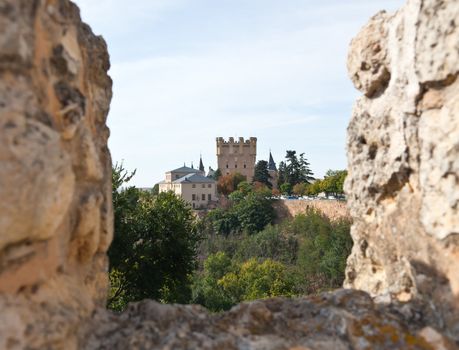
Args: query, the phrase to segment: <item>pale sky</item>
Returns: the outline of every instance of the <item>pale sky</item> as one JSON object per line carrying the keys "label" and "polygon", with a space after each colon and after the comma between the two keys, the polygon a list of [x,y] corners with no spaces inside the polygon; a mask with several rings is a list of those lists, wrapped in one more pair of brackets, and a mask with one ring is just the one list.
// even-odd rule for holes
{"label": "pale sky", "polygon": [[347,76],[346,59],[349,42],[370,17],[383,8],[391,13],[404,4],[401,0],[131,0],[75,0],[81,9],[83,20],[107,40],[112,66],[109,73],[114,81],[114,92],[108,123],[111,130],[109,145],[114,163],[123,161],[126,169],[138,171],[131,183],[140,187],[150,187],[164,178],[164,172],[193,162],[196,168],[201,152],[205,167],[217,168],[215,137],[258,137],[257,159],[268,159],[270,148],[277,164],[285,157],[285,151],[291,149],[305,154],[316,177],[322,177],[327,169],[344,169],[346,165],[345,149],[346,127],[350,117],[353,102],[358,95]]}

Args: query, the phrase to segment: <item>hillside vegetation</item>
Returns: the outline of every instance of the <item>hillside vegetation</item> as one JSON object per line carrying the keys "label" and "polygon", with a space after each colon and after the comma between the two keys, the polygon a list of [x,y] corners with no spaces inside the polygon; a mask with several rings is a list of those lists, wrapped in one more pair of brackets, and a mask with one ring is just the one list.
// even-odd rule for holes
{"label": "hillside vegetation", "polygon": [[350,222],[346,219],[331,220],[319,211],[312,209],[276,225],[271,191],[265,186],[253,186],[242,180],[230,195],[226,207],[213,210],[202,218],[195,217],[188,203],[171,193],[161,193],[157,195],[133,187],[121,188],[133,176],[117,165],[113,173],[113,192],[115,215],[115,239],[109,251],[111,290],[108,306],[115,310],[123,310],[128,302],[151,298],[164,302],[200,304],[213,311],[225,310],[242,301],[279,296],[300,296],[340,287],[344,279],[344,271],[347,257],[350,253],[352,242],[349,232]]}

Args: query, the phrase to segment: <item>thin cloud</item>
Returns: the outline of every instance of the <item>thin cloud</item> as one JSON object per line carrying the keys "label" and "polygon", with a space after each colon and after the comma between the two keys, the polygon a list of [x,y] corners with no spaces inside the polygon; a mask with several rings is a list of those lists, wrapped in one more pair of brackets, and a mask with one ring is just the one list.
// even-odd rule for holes
{"label": "thin cloud", "polygon": [[370,16],[385,7],[392,11],[402,0],[365,1],[361,0],[338,1],[330,0],[320,2],[288,0],[284,2],[266,0],[222,2],[220,7],[212,0],[132,0],[127,7],[122,0],[76,0],[82,7],[83,18],[107,39],[112,56],[112,68],[110,72],[114,80],[114,95],[108,122],[112,132],[109,143],[114,161],[123,158],[127,169],[138,169],[133,183],[140,186],[150,186],[162,177],[165,171],[184,162],[197,161],[201,152],[206,164],[215,167],[215,136],[259,136],[259,158],[263,159],[271,147],[276,160],[281,160],[287,148],[307,153],[314,172],[321,176],[328,168],[345,168],[345,129],[356,93],[347,76],[345,65],[348,43]]}

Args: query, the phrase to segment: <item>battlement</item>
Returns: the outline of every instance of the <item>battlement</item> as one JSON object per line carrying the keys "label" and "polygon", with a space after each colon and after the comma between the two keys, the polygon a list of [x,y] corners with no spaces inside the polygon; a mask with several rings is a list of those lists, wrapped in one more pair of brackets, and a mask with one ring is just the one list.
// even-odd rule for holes
{"label": "battlement", "polygon": [[252,144],[256,144],[257,140],[257,138],[255,137],[251,137],[248,139],[244,139],[244,137],[239,137],[238,141],[234,141],[236,140],[232,137],[229,137],[228,141],[227,141],[222,137],[218,137],[216,138],[217,144],[218,146],[223,145],[238,145],[245,144],[249,145]]}
{"label": "battlement", "polygon": [[253,177],[256,159],[257,147],[257,137],[251,137],[247,139],[239,137],[236,141],[234,137],[229,137],[227,141],[222,137],[216,137],[216,151],[218,163],[218,167],[224,176],[231,173],[239,173],[245,176],[250,182]]}

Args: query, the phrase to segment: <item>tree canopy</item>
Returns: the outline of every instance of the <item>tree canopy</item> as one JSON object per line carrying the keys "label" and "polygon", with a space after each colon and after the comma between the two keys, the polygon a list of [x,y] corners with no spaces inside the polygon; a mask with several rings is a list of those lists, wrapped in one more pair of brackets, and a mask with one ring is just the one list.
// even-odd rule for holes
{"label": "tree canopy", "polygon": [[272,185],[270,181],[271,177],[268,170],[268,162],[264,160],[261,160],[256,163],[255,167],[254,172],[253,182],[257,182],[261,183],[265,185],[269,188],[272,188]]}
{"label": "tree canopy", "polygon": [[315,195],[321,192],[325,192],[327,194],[340,195],[344,193],[343,187],[345,179],[347,175],[347,170],[328,170],[324,178],[325,179],[315,181],[312,185],[307,188],[308,194]]}
{"label": "tree canopy", "polygon": [[189,277],[196,267],[197,261],[197,247],[199,240],[193,213],[189,205],[171,192],[160,193],[156,196],[149,192],[140,191],[134,187],[121,188],[134,174],[128,174],[121,165],[116,165],[113,170],[113,194],[115,234],[113,242],[109,250],[111,289],[108,306],[118,310],[123,309],[127,302],[150,298],[167,302],[188,302],[191,296],[191,283]]}
{"label": "tree canopy", "polygon": [[293,186],[299,183],[304,183],[309,184],[314,179],[313,174],[310,168],[310,164],[304,156],[304,153],[301,153],[298,158],[296,151],[288,150],[286,153],[285,161],[280,162],[279,167],[279,185],[282,185],[284,183],[288,183]]}
{"label": "tree canopy", "polygon": [[222,176],[220,176],[217,183],[217,188],[218,192],[226,196],[227,196],[236,190],[237,190],[238,184],[244,181],[246,181],[246,177],[239,173],[232,173]]}

